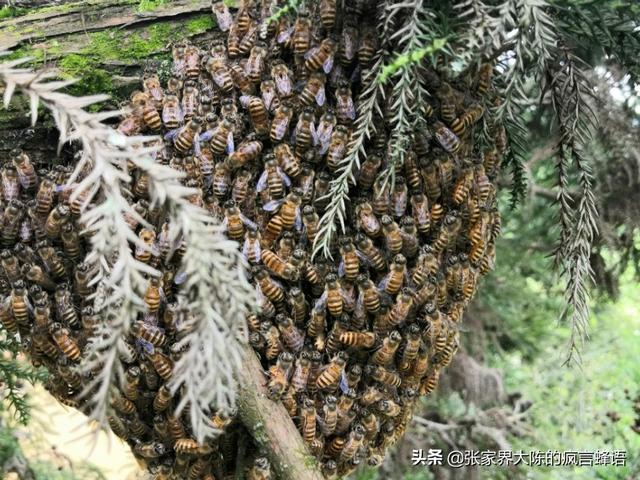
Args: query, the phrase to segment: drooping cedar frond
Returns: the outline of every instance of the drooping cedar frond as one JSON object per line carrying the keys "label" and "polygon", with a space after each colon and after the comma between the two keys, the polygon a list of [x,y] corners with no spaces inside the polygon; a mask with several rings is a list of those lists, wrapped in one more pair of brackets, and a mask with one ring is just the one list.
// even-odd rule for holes
{"label": "drooping cedar frond", "polygon": [[375,126],[372,121],[374,114],[379,108],[378,102],[384,97],[384,91],[381,85],[376,81],[382,66],[383,58],[379,51],[377,57],[370,70],[363,74],[363,81],[364,87],[357,100],[357,117],[354,128],[345,157],[341,160],[336,171],[336,177],[331,180],[329,191],[325,197],[331,199],[331,204],[321,218],[319,222],[318,233],[314,241],[313,252],[314,257],[320,253],[327,258],[331,258],[331,243],[338,228],[338,222],[343,232],[345,227],[346,204],[349,200],[349,187],[355,180],[362,156],[366,153],[364,147],[365,143],[375,131]]}
{"label": "drooping cedar frond", "polygon": [[[393,129],[390,135],[389,154],[387,164],[379,177],[383,191],[388,183],[393,187],[395,183],[396,168],[403,165],[412,132],[424,128],[426,121],[422,108],[426,105],[428,94],[419,80],[418,66],[417,62],[411,61],[412,57],[424,58],[427,53],[434,52],[437,47],[433,44],[424,46],[425,39],[429,34],[428,28],[434,15],[426,9],[422,2],[416,2],[412,5],[396,4],[388,4],[385,9],[385,15],[392,17],[399,15],[404,15],[404,24],[389,37],[400,57],[406,65],[400,71],[391,91],[389,114]],[[382,70],[383,79],[390,74]]]}
{"label": "drooping cedar frond", "polygon": [[[551,99],[556,117],[560,140],[558,151],[558,199],[561,225],[560,242],[556,250],[556,261],[561,267],[561,273],[566,279],[565,297],[566,305],[560,319],[569,318],[572,326],[572,333],[568,360],[570,360],[585,336],[588,323],[588,285],[593,275],[590,263],[591,247],[597,232],[597,212],[593,187],[593,178],[590,166],[586,159],[585,150],[589,145],[595,126],[596,117],[592,108],[593,94],[592,88],[583,71],[585,65],[568,50],[562,50],[554,64],[556,69],[549,72],[550,77],[548,87],[551,91]],[[573,168],[577,171],[578,197],[577,201],[571,198],[570,187],[569,168]]]}

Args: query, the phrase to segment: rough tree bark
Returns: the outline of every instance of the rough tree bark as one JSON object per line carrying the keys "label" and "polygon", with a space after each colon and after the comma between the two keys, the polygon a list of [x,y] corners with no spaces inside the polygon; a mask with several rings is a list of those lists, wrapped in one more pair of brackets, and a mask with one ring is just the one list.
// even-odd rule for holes
{"label": "rough tree bark", "polygon": [[[210,14],[211,2],[207,0],[179,0],[168,2],[150,11],[139,11],[140,0],[107,0],[43,2],[32,1],[19,2],[16,7],[32,7],[32,11],[27,14],[0,21],[0,51],[8,50],[15,55],[34,57],[33,68],[59,68],[63,75],[81,77],[101,72],[109,77],[108,85],[96,85],[96,90],[113,96],[105,107],[114,108],[140,85],[142,72],[147,64],[168,57],[171,39],[153,37],[153,27],[160,25],[174,37],[187,37],[197,44],[203,44],[214,38],[217,32],[205,27]],[[50,161],[57,157],[57,133],[52,122],[46,116],[34,127],[30,127],[28,102],[14,102],[8,110],[0,110],[0,158],[5,157],[13,148],[23,148],[37,164]],[[110,49],[107,56],[101,54],[105,47],[92,37],[93,33],[107,33],[123,47]],[[144,43],[144,57],[137,58],[137,51],[124,47],[130,39]],[[81,65],[86,61],[91,68],[65,71],[65,62],[72,59]]]}

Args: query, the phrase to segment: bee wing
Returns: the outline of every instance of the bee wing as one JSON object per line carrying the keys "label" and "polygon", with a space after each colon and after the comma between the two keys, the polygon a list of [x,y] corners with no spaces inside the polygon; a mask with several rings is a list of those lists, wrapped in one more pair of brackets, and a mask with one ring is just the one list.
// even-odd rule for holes
{"label": "bee wing", "polygon": [[286,96],[290,95],[292,89],[291,80],[287,74],[279,74],[274,78],[276,85],[279,92],[282,96]]}
{"label": "bee wing", "polygon": [[200,139],[199,133],[194,134],[193,146],[194,154],[199,157],[202,153],[200,145],[201,140]]}
{"label": "bee wing", "polygon": [[356,112],[354,103],[352,97],[349,97],[346,102],[346,106],[347,116],[349,119],[354,120],[356,116]]}
{"label": "bee wing", "polygon": [[292,26],[280,31],[280,32],[277,37],[277,42],[280,43],[284,43],[288,41],[291,37],[292,34],[294,30],[293,26]]}
{"label": "bee wing", "polygon": [[248,226],[253,229],[257,229],[257,227],[256,223],[251,220],[241,213],[240,214],[240,218],[245,226]]}
{"label": "bee wing", "polygon": [[343,277],[345,274],[345,264],[343,259],[341,259],[338,269],[338,273],[339,277]]}
{"label": "bee wing", "polygon": [[365,317],[364,293],[362,290],[358,295],[356,302],[355,310],[354,313],[354,317],[358,316]]}
{"label": "bee wing", "polygon": [[327,300],[327,293],[326,288],[325,290],[318,300],[316,300],[314,307],[314,311],[319,312],[324,312],[326,308]]}
{"label": "bee wing", "polygon": [[319,51],[319,45],[308,50],[304,55],[304,59],[307,60],[313,55],[317,52]]}
{"label": "bee wing", "polygon": [[272,103],[275,97],[275,92],[271,90],[267,90],[265,89],[262,93],[262,99],[266,109],[270,111]]}
{"label": "bee wing", "polygon": [[227,139],[227,143],[226,152],[229,154],[234,152],[235,150],[234,140],[232,131],[231,130],[228,134]]}
{"label": "bee wing", "polygon": [[289,187],[291,186],[291,181],[289,177],[279,168],[281,167],[277,167],[277,171],[280,177],[286,186]]}
{"label": "bee wing", "polygon": [[177,136],[181,129],[180,128],[176,128],[176,129],[171,130],[165,134],[164,139],[167,140],[173,140]]}
{"label": "bee wing", "polygon": [[310,125],[310,131],[312,139],[312,142],[314,146],[318,145],[319,141],[318,132],[313,122],[311,122]]}
{"label": "bee wing", "polygon": [[341,295],[343,299],[344,305],[347,310],[352,310],[356,307],[355,306],[356,299],[355,299],[353,294],[346,290],[342,288],[340,290]]}
{"label": "bee wing", "polygon": [[323,64],[323,70],[325,74],[329,74],[331,71],[333,67],[334,61],[334,55],[332,54],[327,58]]}
{"label": "bee wing", "polygon": [[239,98],[239,100],[241,104],[244,108],[248,108],[250,102],[252,97],[249,95],[241,95]]}
{"label": "bee wing", "polygon": [[378,290],[382,291],[385,290],[390,278],[391,273],[388,273],[379,283],[377,286]]}
{"label": "bee wing", "polygon": [[180,270],[175,276],[173,280],[173,284],[179,285],[183,284],[187,279],[187,275],[186,271],[182,270]]}
{"label": "bee wing", "polygon": [[213,136],[213,130],[208,130],[203,133],[204,134],[199,135],[199,141],[202,142],[206,142],[210,140]]}
{"label": "bee wing", "polygon": [[315,97],[317,105],[319,106],[323,106],[325,102],[326,99],[325,88],[323,84],[318,90]]}
{"label": "bee wing", "polygon": [[268,174],[266,168],[261,175],[256,186],[256,190],[258,193],[263,191],[267,186],[267,182]]}
{"label": "bee wing", "polygon": [[296,214],[294,226],[297,231],[301,231],[303,226],[302,221],[301,215],[299,209],[296,209]]}
{"label": "bee wing", "polygon": [[281,206],[284,201],[283,199],[277,199],[267,202],[262,208],[266,211],[275,211]]}
{"label": "bee wing", "polygon": [[349,388],[349,387],[346,375],[344,370],[343,370],[341,375],[340,384],[339,383],[340,388],[343,393],[350,389]]}

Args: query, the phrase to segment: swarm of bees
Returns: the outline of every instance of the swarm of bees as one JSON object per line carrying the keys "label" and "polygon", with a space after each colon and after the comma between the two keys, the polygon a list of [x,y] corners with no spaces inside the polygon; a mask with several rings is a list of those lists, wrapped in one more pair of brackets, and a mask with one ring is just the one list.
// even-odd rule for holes
{"label": "swarm of bees", "polygon": [[[369,69],[376,53],[375,2],[357,1],[338,13],[335,0],[323,0],[269,24],[270,3],[246,3],[233,15],[222,1],[213,5],[213,13],[225,37],[203,48],[184,42],[173,45],[173,72],[164,86],[155,72],[145,73],[142,90],[132,93],[129,113],[116,128],[125,135],[162,134],[155,160],[185,173],[184,183],[198,192],[190,198],[224,223],[228,237],[238,242],[250,266],[261,309],[247,318],[251,344],[265,366],[270,397],[283,403],[328,479],[345,475],[360,465],[380,465],[387,450],[404,434],[418,399],[436,389],[440,373],[458,349],[460,320],[480,277],[492,269],[500,219],[495,205],[496,179],[506,144],[504,128],[490,120],[492,65],[486,63],[463,82],[451,84],[430,70],[429,126],[413,133],[403,164],[396,167],[395,183],[383,183],[378,175],[388,162],[388,137],[393,125],[384,117],[376,118],[376,135],[365,143],[366,153],[350,191],[344,233],[333,240],[333,258],[311,257],[321,217],[333,199],[325,196],[351,141],[363,71]],[[100,317],[87,302],[93,270],[83,259],[89,246],[79,223],[84,198],[69,202],[73,187],[66,186],[72,167],[60,166],[36,172],[27,155],[17,150],[2,168],[2,232],[0,321],[11,334],[19,332],[33,363],[47,365],[52,377],[47,387],[60,402],[83,410],[83,403],[74,397],[87,381],[73,370]],[[201,445],[191,437],[187,413],[174,415],[176,402],[166,384],[181,353],[175,346],[183,313],[176,305],[180,248],[172,257],[165,212],[149,203],[147,174],[132,171],[131,204],[154,229],[145,228],[132,216],[125,220],[150,249],[135,248],[135,258],[162,271],[161,279],[150,278],[145,300],[148,312],[136,322],[130,341],[125,380],[114,393],[109,424],[158,478],[225,479],[235,467],[238,426],[233,417],[213,412],[211,422],[226,432],[216,440]],[[260,456],[248,470],[248,479],[271,479],[269,462]]]}

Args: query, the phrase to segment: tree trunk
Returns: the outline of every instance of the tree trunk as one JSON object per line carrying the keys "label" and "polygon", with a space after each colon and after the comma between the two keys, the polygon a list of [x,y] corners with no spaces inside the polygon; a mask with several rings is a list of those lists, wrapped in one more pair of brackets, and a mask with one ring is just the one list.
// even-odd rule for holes
{"label": "tree trunk", "polygon": [[245,357],[244,368],[239,374],[239,380],[240,386],[238,398],[238,411],[240,419],[252,436],[254,440],[267,454],[279,480],[323,480],[323,477],[316,467],[315,458],[310,454],[297,429],[289,416],[282,403],[270,400],[267,395],[266,382],[261,365],[252,349],[247,347]]}

